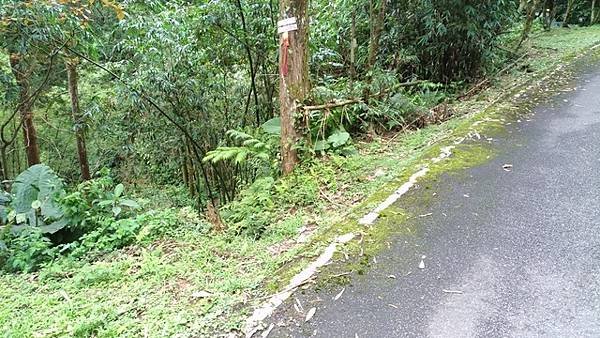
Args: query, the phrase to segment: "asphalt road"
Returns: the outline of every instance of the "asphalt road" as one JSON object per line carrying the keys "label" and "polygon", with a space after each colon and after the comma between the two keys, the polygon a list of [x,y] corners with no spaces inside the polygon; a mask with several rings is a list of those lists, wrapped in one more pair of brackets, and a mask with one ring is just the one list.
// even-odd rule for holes
{"label": "asphalt road", "polygon": [[[510,135],[498,146],[503,150],[494,160],[459,175],[448,175],[434,189],[437,195],[425,211],[433,215],[420,218],[413,236],[404,235],[391,238],[389,248],[376,257],[376,262],[366,274],[353,276],[350,285],[332,287],[323,291],[296,295],[305,309],[315,306],[318,310],[307,324],[289,308],[274,318],[275,327],[270,337],[585,337],[600,337],[600,70],[596,68],[579,76],[576,90],[562,93],[535,109],[535,115],[509,126]],[[503,171],[503,164],[513,164],[512,172]],[[337,300],[331,299],[343,289],[345,293]],[[418,268],[423,256],[424,269]]]}

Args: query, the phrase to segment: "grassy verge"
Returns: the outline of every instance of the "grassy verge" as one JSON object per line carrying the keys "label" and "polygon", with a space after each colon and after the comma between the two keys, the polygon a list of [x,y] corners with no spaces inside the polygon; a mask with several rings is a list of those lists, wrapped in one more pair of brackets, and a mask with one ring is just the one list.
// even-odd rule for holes
{"label": "grassy verge", "polygon": [[[281,286],[335,236],[350,231],[362,234],[363,246],[353,242],[343,249],[350,254],[360,251],[376,250],[389,230],[382,221],[380,226],[368,229],[359,227],[353,220],[384,198],[411,174],[424,158],[438,156],[441,142],[466,135],[475,121],[486,121],[486,133],[501,132],[502,127],[491,121],[515,109],[513,103],[499,101],[500,95],[508,90],[517,92],[529,86],[535,90],[541,77],[586,50],[600,39],[600,26],[583,29],[557,30],[536,35],[529,43],[529,59],[494,82],[493,86],[470,100],[449,106],[460,116],[441,124],[391,137],[358,143],[360,154],[346,158],[336,156],[306,164],[293,176],[276,183],[273,199],[275,207],[270,210],[271,224],[262,237],[256,240],[247,236],[213,235],[189,228],[168,239],[164,239],[142,247],[131,247],[92,262],[66,260],[58,261],[36,273],[0,276],[0,332],[7,337],[51,337],[58,336],[81,337],[163,337],[167,336],[190,337],[206,335],[216,332],[237,332],[252,306]],[[458,151],[452,165],[439,166],[434,173],[477,164],[491,155],[483,149],[467,148]],[[180,219],[197,218],[190,210],[172,210]],[[390,209],[396,220],[404,211]]]}

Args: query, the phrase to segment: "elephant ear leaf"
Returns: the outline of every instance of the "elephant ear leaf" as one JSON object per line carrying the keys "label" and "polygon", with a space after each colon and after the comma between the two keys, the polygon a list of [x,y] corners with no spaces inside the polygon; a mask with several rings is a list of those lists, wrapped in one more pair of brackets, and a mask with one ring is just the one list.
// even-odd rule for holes
{"label": "elephant ear leaf", "polygon": [[37,164],[24,171],[16,177],[12,189],[14,196],[11,204],[16,213],[29,213],[32,209],[32,205],[38,208],[43,218],[56,220],[62,217],[63,213],[59,206],[55,202],[54,197],[63,191],[63,182],[52,169],[43,164]]}
{"label": "elephant ear leaf", "polygon": [[64,218],[60,219],[60,220],[52,222],[51,224],[45,225],[40,226],[42,233],[46,233],[53,234],[67,226],[70,223]]}
{"label": "elephant ear leaf", "polygon": [[332,146],[332,147],[337,148],[344,145],[348,143],[350,139],[350,134],[345,131],[341,130],[329,136],[327,140]]}

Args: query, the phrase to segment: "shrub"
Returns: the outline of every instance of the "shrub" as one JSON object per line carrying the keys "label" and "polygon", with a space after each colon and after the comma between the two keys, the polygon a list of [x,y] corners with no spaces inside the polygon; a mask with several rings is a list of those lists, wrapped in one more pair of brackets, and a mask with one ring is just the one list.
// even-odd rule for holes
{"label": "shrub", "polygon": [[273,222],[274,213],[273,212],[275,204],[272,198],[272,194],[274,183],[274,179],[270,177],[267,177],[258,179],[247,189],[242,192],[239,199],[224,206],[221,210],[221,215],[225,221],[229,226],[229,230],[236,234],[242,234],[257,238],[260,237],[270,223]]}
{"label": "shrub", "polygon": [[447,82],[462,79],[468,79],[478,75],[482,69],[494,55],[498,35],[511,24],[515,16],[517,3],[510,0],[487,1],[443,0],[434,1],[414,1],[407,4],[400,2],[392,4],[391,10],[396,13],[396,21],[390,20],[389,25],[394,27],[382,48],[391,52],[399,46],[405,49],[403,53],[415,56],[418,61],[414,66],[416,72],[420,77],[441,82]]}
{"label": "shrub", "polygon": [[0,201],[2,214],[7,214],[0,228],[0,262],[8,271],[31,271],[60,255],[70,254],[74,257],[81,257],[90,252],[106,252],[129,244],[134,241],[141,226],[133,211],[139,207],[135,201],[125,197],[123,184],[115,184],[106,171],[99,178],[82,183],[72,191],[65,191],[62,181],[49,167],[41,164],[28,168],[15,179],[11,194],[4,192]]}
{"label": "shrub", "polygon": [[56,201],[57,197],[64,193],[63,184],[59,177],[47,165],[39,164],[30,167],[17,176],[12,186],[12,195],[5,198],[10,199],[10,209],[13,211],[9,213],[8,221],[13,223],[12,230],[16,232],[28,227],[36,227],[43,233],[54,233],[67,226],[63,219],[64,213]]}
{"label": "shrub", "polygon": [[0,266],[4,266],[6,270],[12,272],[16,271],[29,272],[37,269],[44,263],[51,260],[56,256],[57,252],[52,246],[51,241],[43,234],[41,229],[37,227],[26,227],[18,232],[12,232],[5,228],[0,235],[3,243],[0,246]]}

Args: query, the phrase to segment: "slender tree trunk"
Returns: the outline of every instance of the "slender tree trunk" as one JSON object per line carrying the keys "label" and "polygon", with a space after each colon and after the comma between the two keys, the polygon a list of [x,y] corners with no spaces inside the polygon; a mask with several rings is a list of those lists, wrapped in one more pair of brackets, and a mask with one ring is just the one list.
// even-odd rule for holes
{"label": "slender tree trunk", "polygon": [[571,12],[574,2],[574,0],[568,0],[567,3],[567,7],[564,15],[562,27],[568,27],[568,20],[570,16]]}
{"label": "slender tree trunk", "polygon": [[590,25],[593,25],[595,22],[595,14],[596,0],[592,0],[591,10],[590,19]]}
{"label": "slender tree trunk", "polygon": [[350,54],[350,87],[352,90],[353,86],[353,81],[354,81],[356,77],[355,58],[355,53],[357,45],[356,32],[356,14],[353,10],[352,15],[351,31]]}
{"label": "slender tree trunk", "polygon": [[281,34],[279,63],[280,67],[280,94],[281,138],[282,170],[284,175],[292,172],[298,161],[297,151],[293,148],[297,140],[297,135],[294,125],[298,104],[304,100],[310,89],[310,85],[308,69],[308,34],[309,24],[307,11],[308,7],[308,0],[280,0],[280,19],[296,17],[297,30]]}
{"label": "slender tree trunk", "polygon": [[526,9],[528,4],[528,0],[520,0],[519,3],[518,12],[521,13]]}
{"label": "slender tree trunk", "polygon": [[387,4],[387,0],[381,0],[378,13],[376,14],[376,10],[375,6],[373,2],[376,0],[371,0],[370,16],[371,26],[369,49],[368,64],[369,71],[375,65],[379,51],[380,40],[382,31],[385,23],[385,16]]}
{"label": "slender tree trunk", "polygon": [[555,0],[547,0],[544,2],[543,11],[543,19],[544,29],[549,31],[552,27],[553,22],[555,17]]}
{"label": "slender tree trunk", "polygon": [[528,37],[532,27],[533,21],[535,18],[535,12],[538,7],[540,0],[533,0],[532,2],[528,4],[526,20],[524,26],[519,42],[516,49],[519,49],[522,45],[523,43]]}
{"label": "slender tree trunk", "polygon": [[81,115],[79,105],[78,82],[77,66],[78,60],[74,58],[65,61],[66,65],[68,85],[68,89],[71,101],[72,116],[74,124],[76,141],[81,177],[84,181],[91,179],[87,151],[85,135],[85,124],[83,120],[83,116]]}
{"label": "slender tree trunk", "polygon": [[257,86],[256,83],[256,74],[257,72],[254,65],[254,60],[252,56],[248,39],[248,33],[245,17],[241,0],[236,0],[236,5],[238,9],[240,16],[241,23],[244,34],[243,40],[244,48],[246,52],[249,64],[250,77],[251,83],[251,91],[253,92],[255,107],[255,114],[257,126],[260,126],[260,115]]}
{"label": "slender tree trunk", "polygon": [[10,62],[12,71],[19,89],[19,113],[21,118],[24,137],[24,143],[26,151],[28,167],[40,163],[40,155],[36,132],[33,120],[33,114],[31,100],[29,92],[30,88],[27,76],[23,68],[21,55],[14,53],[10,55]]}
{"label": "slender tree trunk", "polygon": [[0,173],[0,177],[3,181],[8,179],[8,166],[6,154],[6,149],[3,145],[1,148],[0,146]]}

